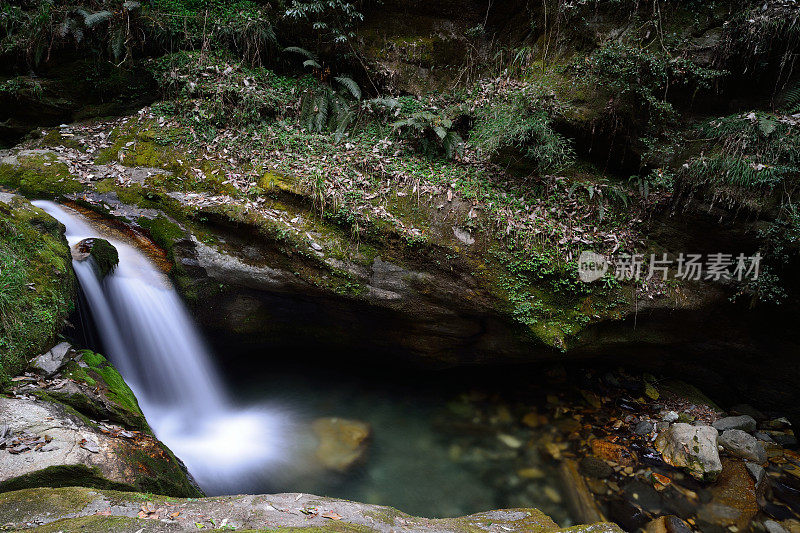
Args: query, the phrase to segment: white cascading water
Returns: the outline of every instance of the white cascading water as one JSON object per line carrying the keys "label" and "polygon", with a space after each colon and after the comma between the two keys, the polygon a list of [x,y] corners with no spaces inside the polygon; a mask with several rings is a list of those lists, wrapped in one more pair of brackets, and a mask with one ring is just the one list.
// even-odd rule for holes
{"label": "white cascading water", "polygon": [[120,261],[117,268],[103,280],[99,280],[92,261],[72,262],[107,354],[133,390],[147,419],[157,436],[181,458],[202,488],[213,495],[242,491],[267,476],[270,465],[280,459],[280,451],[288,445],[279,437],[289,421],[281,413],[263,408],[241,408],[234,405],[219,378],[209,353],[189,314],[167,278],[137,249],[127,243],[106,236],[85,222],[78,213],[48,201],[37,201],[33,204],[42,209],[66,226],[66,237],[71,246],[88,237],[104,237],[118,249]]}

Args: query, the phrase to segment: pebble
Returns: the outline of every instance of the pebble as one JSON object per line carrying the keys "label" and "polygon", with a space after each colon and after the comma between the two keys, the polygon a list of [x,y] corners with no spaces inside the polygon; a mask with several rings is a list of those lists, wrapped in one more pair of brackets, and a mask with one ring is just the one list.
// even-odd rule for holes
{"label": "pebble", "polygon": [[668,411],[664,413],[663,413],[661,418],[665,422],[671,423],[677,421],[679,417],[678,413],[674,411]]}
{"label": "pebble", "polygon": [[560,494],[553,488],[547,485],[544,489],[544,494],[552,501],[557,504],[561,503],[562,499]]}
{"label": "pebble", "polygon": [[768,520],[763,523],[765,528],[768,533],[788,533],[779,523],[773,520]]}
{"label": "pebble", "polygon": [[521,469],[517,471],[517,475],[521,478],[526,479],[540,479],[546,477],[545,473],[541,469],[530,467],[532,468],[527,468]]}
{"label": "pebble", "polygon": [[745,465],[748,471],[755,481],[756,488],[758,488],[764,480],[766,475],[766,471],[761,465],[751,462],[746,462]]}
{"label": "pebble", "polygon": [[614,470],[608,463],[597,457],[593,456],[586,456],[581,459],[579,466],[582,473],[587,476],[593,478],[605,479],[613,474]]}
{"label": "pebble", "polygon": [[650,433],[655,429],[655,425],[652,421],[646,420],[642,420],[636,424],[634,429],[634,433],[638,435],[646,435]]}
{"label": "pebble", "polygon": [[507,434],[498,434],[497,438],[504,444],[509,447],[515,449],[522,447],[523,442],[517,438]]}

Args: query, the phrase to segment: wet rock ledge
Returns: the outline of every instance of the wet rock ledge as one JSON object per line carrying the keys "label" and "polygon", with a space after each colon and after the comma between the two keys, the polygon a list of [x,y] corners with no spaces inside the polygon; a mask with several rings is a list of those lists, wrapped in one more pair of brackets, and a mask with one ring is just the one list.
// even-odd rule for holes
{"label": "wet rock ledge", "polygon": [[173,532],[207,530],[290,531],[296,530],[321,531],[345,531],[472,532],[511,532],[549,533],[553,532],[618,533],[623,531],[614,525],[605,523],[561,529],[543,513],[534,509],[519,509],[491,511],[459,518],[429,519],[410,516],[392,508],[301,494],[247,495],[194,499],[177,499],[143,494],[81,488],[41,488],[17,491],[0,495],[0,522],[11,529],[39,532],[64,531]]}

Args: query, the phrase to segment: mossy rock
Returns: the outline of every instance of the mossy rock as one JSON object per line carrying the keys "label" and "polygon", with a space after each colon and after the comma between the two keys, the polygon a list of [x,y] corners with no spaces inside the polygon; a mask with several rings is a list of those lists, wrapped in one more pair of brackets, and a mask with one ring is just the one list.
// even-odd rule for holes
{"label": "mossy rock", "polygon": [[46,391],[40,391],[36,399],[0,397],[0,415],[13,434],[48,435],[50,439],[46,450],[0,455],[0,492],[39,487],[81,486],[126,491],[138,491],[177,496],[192,497],[201,496],[202,492],[190,478],[183,465],[166,446],[153,436],[149,430],[125,431],[95,422],[69,405],[57,401]]}
{"label": "mossy rock", "polygon": [[74,407],[77,411],[98,419],[106,418],[130,428],[149,431],[149,427],[134,394],[117,370],[101,355],[88,350],[82,350],[76,360],[67,363],[63,371],[65,377],[85,386],[91,393],[71,391],[64,392],[53,390],[46,392],[49,396],[63,403]]}
{"label": "mossy rock", "polygon": [[0,322],[0,388],[25,367],[28,360],[50,348],[74,307],[76,287],[69,248],[63,234],[63,226],[43,211],[33,206],[21,197],[0,192],[0,288],[0,308],[3,318]]}
{"label": "mossy rock", "polygon": [[59,161],[55,153],[45,150],[24,150],[14,156],[10,156],[0,160],[0,184],[18,191],[27,196],[37,198],[57,198],[66,194],[79,192],[84,189],[84,185],[71,174],[66,164]]}
{"label": "mossy rock", "polygon": [[87,259],[91,257],[94,261],[101,279],[104,278],[114,270],[119,263],[119,254],[115,247],[106,240],[99,238],[91,238],[83,240],[76,244],[73,250],[73,257],[79,261]]}

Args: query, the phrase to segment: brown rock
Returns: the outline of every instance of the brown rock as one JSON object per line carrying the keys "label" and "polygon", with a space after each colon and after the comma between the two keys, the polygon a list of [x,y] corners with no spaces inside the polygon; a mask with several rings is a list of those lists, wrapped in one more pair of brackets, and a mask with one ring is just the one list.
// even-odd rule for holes
{"label": "brown rock", "polygon": [[723,527],[734,526],[744,532],[759,510],[754,480],[747,470],[743,462],[732,460],[723,460],[723,469],[715,484],[711,489],[712,500],[698,510],[698,518],[703,522]]}
{"label": "brown rock", "polygon": [[320,463],[327,468],[339,471],[345,471],[364,459],[368,446],[369,439],[371,435],[371,428],[369,424],[356,420],[334,418],[319,418],[312,423],[312,429],[319,439],[319,444],[316,450],[316,456]]}
{"label": "brown rock", "polygon": [[594,439],[589,442],[591,447],[593,454],[602,459],[613,462],[626,467],[634,467],[637,463],[637,458],[634,452],[628,450],[625,446],[601,439]]}

